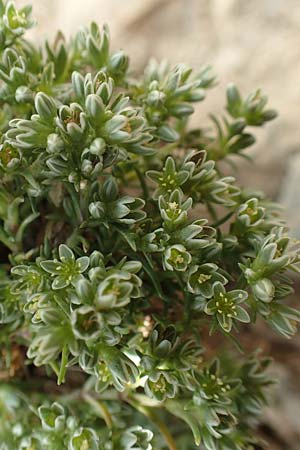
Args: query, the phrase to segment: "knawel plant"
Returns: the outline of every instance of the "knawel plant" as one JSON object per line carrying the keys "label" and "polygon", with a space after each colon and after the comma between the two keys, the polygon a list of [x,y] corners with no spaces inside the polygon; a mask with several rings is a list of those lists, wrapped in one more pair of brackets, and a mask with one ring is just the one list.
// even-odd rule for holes
{"label": "knawel plant", "polygon": [[0,91],[1,113],[0,186],[1,252],[0,327],[1,352],[0,369],[0,450],[7,450],[248,450],[261,448],[256,426],[267,399],[268,388],[273,382],[268,359],[258,353],[249,354],[242,349],[243,330],[253,330],[252,323],[264,321],[278,333],[289,338],[295,333],[300,312],[290,306],[288,297],[293,293],[294,274],[299,273],[299,253],[296,243],[290,238],[277,206],[255,190],[240,188],[232,174],[232,158],[249,157],[245,150],[254,143],[253,128],[262,126],[276,116],[275,110],[268,109],[266,97],[258,90],[244,98],[233,84],[227,89],[226,112],[219,117],[211,116],[212,127],[192,128],[187,121],[194,111],[194,103],[202,101],[216,80],[209,67],[196,72],[182,64],[173,67],[152,60],[140,77],[129,70],[129,58],[122,52],[111,53],[108,27],[93,23],[67,42],[60,32],[52,43],[37,47],[22,36],[33,24],[30,6],[17,11],[13,2],[0,0]]}

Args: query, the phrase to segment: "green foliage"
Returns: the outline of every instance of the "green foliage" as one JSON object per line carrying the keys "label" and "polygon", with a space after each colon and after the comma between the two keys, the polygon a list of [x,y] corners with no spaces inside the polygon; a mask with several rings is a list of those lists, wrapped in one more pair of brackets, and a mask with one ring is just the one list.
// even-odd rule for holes
{"label": "green foliage", "polygon": [[[248,127],[261,126],[276,116],[275,111],[266,108],[267,99],[258,90],[244,98],[233,85],[228,87],[226,111],[220,118],[212,117],[213,129],[192,129],[187,122],[196,102],[202,101],[216,80],[208,67],[196,74],[187,66],[151,62],[142,76],[128,75],[129,58],[121,51],[111,54],[108,26],[101,29],[94,23],[67,42],[60,32],[53,45],[48,42],[39,49],[22,37],[33,24],[28,6],[18,11],[12,2],[0,1],[0,133],[0,239],[2,255],[0,277],[0,339],[2,348],[0,362],[0,450],[65,450],[164,450],[251,450],[258,441],[254,427],[267,400],[267,389],[272,382],[268,360],[258,354],[237,356],[237,347],[224,351],[224,340],[240,346],[238,334],[261,318],[278,333],[290,338],[296,331],[300,313],[290,305],[287,297],[293,293],[293,277],[299,270],[299,252],[278,212],[278,208],[261,194],[240,188],[223,163],[238,155],[250,158],[245,151],[255,140]],[[218,334],[211,347],[210,336]]]}

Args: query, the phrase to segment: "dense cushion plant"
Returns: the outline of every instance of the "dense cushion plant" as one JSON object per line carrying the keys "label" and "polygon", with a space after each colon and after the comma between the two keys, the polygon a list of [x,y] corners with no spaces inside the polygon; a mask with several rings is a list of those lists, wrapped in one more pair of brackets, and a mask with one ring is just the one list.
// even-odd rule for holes
{"label": "dense cushion plant", "polygon": [[208,67],[196,72],[181,64],[175,66],[151,61],[140,77],[129,70],[129,59],[122,51],[111,53],[108,27],[100,28],[94,23],[67,42],[60,32],[52,43],[37,47],[22,36],[33,24],[30,7],[17,10],[13,2],[0,0],[0,118],[1,138],[0,161],[0,237],[1,245],[0,332],[1,348],[0,371],[0,450],[152,450],[166,449],[173,450],[250,450],[259,447],[255,425],[267,399],[267,390],[272,381],[267,357],[245,352],[241,340],[244,329],[253,330],[253,322],[263,321],[284,337],[292,336],[300,319],[299,311],[291,307],[287,298],[293,292],[293,277],[299,270],[299,253],[275,205],[258,192],[238,186],[231,163],[239,156],[249,158],[245,150],[254,143],[253,127],[260,127],[277,115],[266,104],[266,97],[258,90],[244,98],[232,84],[227,90],[226,111],[219,117],[211,115],[211,127],[192,127],[187,123],[196,102],[201,102],[216,80]]}

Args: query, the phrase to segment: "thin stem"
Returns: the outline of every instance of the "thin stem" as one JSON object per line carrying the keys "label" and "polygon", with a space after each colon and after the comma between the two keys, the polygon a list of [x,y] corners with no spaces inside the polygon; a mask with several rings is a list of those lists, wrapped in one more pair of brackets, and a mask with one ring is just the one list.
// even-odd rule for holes
{"label": "thin stem", "polygon": [[151,280],[153,284],[157,294],[159,298],[161,298],[163,301],[168,302],[168,298],[165,296],[163,292],[159,281],[154,270],[153,271],[149,265],[144,261],[143,264],[143,268]]}
{"label": "thin stem", "polygon": [[210,202],[207,202],[207,207],[209,212],[211,216],[214,221],[218,221],[217,213],[216,213],[215,209]]}
{"label": "thin stem", "polygon": [[227,222],[228,219],[233,215],[234,211],[231,211],[224,216],[218,220],[214,222],[211,226],[212,227],[216,228],[223,224],[223,223]]}
{"label": "thin stem", "polygon": [[52,369],[58,378],[59,374],[59,370],[60,370],[58,365],[56,361],[52,362],[49,363],[49,364]]}
{"label": "thin stem", "polygon": [[159,154],[162,160],[164,156],[166,156],[172,153],[172,151],[178,148],[179,143],[176,140],[176,142],[168,144],[159,149]]}
{"label": "thin stem", "polygon": [[6,235],[3,230],[0,230],[0,242],[2,242],[5,246],[11,250],[11,252],[15,252],[17,250],[17,246],[15,242],[11,242],[9,236]]}
{"label": "thin stem", "polygon": [[185,325],[184,329],[187,330],[190,326],[191,325],[192,313],[193,312],[191,307],[192,305],[192,300],[189,293],[188,292],[185,296]]}
{"label": "thin stem", "polygon": [[67,368],[68,358],[68,349],[67,345],[64,345],[62,352],[61,359],[61,363],[59,371],[57,384],[60,385],[65,382],[65,377]]}
{"label": "thin stem", "polygon": [[138,168],[136,166],[134,169],[140,182],[142,190],[143,190],[143,195],[145,200],[147,200],[149,197],[149,192],[148,187],[146,183],[145,178]]}
{"label": "thin stem", "polygon": [[126,401],[148,418],[152,421],[153,424],[155,424],[163,436],[169,450],[177,450],[177,447],[175,442],[167,427],[163,421],[159,418],[152,408],[147,407],[140,404],[136,401],[131,398],[127,398]]}
{"label": "thin stem", "polygon": [[177,271],[176,276],[177,280],[179,285],[181,289],[183,294],[185,293],[185,286],[183,282],[182,281],[180,274]]}
{"label": "thin stem", "polygon": [[96,400],[92,397],[86,392],[83,392],[83,397],[93,408],[98,415],[102,418],[103,418],[108,428],[112,428],[113,424],[112,416],[111,415],[106,405],[98,400]]}
{"label": "thin stem", "polygon": [[230,340],[231,340],[234,345],[237,349],[242,355],[245,355],[245,350],[241,344],[236,337],[232,334],[225,332],[220,326],[220,332]]}
{"label": "thin stem", "polygon": [[114,253],[120,246],[120,234],[117,234],[117,236],[115,240],[115,242],[112,249],[111,250],[111,254],[115,254]]}

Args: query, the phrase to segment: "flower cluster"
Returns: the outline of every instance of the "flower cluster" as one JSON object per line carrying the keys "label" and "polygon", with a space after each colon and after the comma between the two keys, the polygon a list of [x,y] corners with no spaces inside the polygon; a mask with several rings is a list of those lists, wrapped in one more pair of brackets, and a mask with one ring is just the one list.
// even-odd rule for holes
{"label": "flower cluster", "polygon": [[[138,425],[125,428],[121,424],[113,439],[109,430],[112,426],[112,416],[108,410],[105,416],[98,416],[102,404],[87,395],[69,402],[65,406],[57,402],[50,403],[45,400],[40,406],[35,405],[30,409],[26,403],[29,399],[18,390],[10,388],[7,384],[0,387],[1,404],[0,415],[2,423],[1,430],[1,445],[3,449],[18,448],[23,450],[30,449],[42,450],[46,447],[50,450],[62,449],[75,450],[97,450],[101,448],[127,450],[153,450],[152,442],[153,434],[150,430]],[[85,403],[85,413],[90,417],[85,420],[81,415],[78,399]],[[8,416],[15,426],[11,427],[7,421]],[[98,415],[94,405],[98,406]],[[100,426],[96,425],[99,418]]]}
{"label": "flower cluster", "polygon": [[[260,441],[254,424],[267,400],[267,389],[271,382],[268,370],[269,361],[256,354],[236,357],[236,347],[223,351],[224,340],[238,344],[240,333],[259,316],[279,334],[289,337],[296,333],[300,312],[289,303],[295,274],[299,271],[300,253],[275,205],[256,192],[240,187],[230,174],[223,174],[221,160],[240,155],[255,141],[247,126],[260,126],[275,117],[275,112],[266,107],[266,98],[258,90],[244,99],[235,87],[228,87],[226,111],[222,118],[212,117],[216,131],[190,128],[188,118],[194,111],[193,103],[204,100],[206,90],[214,85],[215,79],[208,68],[196,74],[187,66],[151,62],[140,77],[128,73],[129,59],[123,52],[111,53],[108,28],[91,24],[68,42],[60,32],[53,45],[47,41],[41,50],[22,37],[33,24],[28,6],[18,11],[13,2],[0,0],[0,237],[1,253],[0,276],[0,450],[64,450],[177,450],[241,450],[253,448]],[[213,345],[208,345],[211,333],[216,333]]]}

